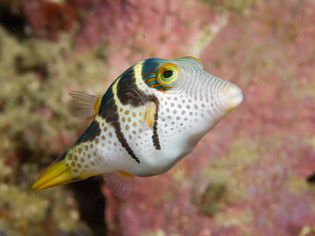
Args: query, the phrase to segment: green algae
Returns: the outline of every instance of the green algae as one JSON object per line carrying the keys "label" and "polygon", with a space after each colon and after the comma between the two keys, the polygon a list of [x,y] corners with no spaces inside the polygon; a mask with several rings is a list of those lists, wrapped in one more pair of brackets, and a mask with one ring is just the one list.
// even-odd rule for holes
{"label": "green algae", "polygon": [[220,15],[220,17],[215,24],[211,25],[212,26],[205,27],[200,31],[196,39],[191,47],[191,52],[187,52],[194,56],[198,58],[200,57],[203,51],[206,47],[208,45],[214,40],[219,32],[227,25],[228,21],[228,14],[225,14],[225,13]]}
{"label": "green algae", "polygon": [[70,204],[68,199],[72,199],[72,196],[60,189],[49,192],[38,193],[32,191],[27,188],[23,188],[19,186],[9,185],[2,183],[0,186],[0,230],[10,235],[49,235],[49,232],[57,230],[66,233],[75,232],[79,230],[88,232],[84,227],[84,225],[79,221],[77,209],[73,204]]}
{"label": "green algae", "polygon": [[[164,231],[160,229],[156,230],[155,231],[141,234],[141,236],[164,236],[166,235]],[[175,234],[172,235],[175,236]]]}
{"label": "green algae", "polygon": [[250,209],[246,209],[246,210],[234,212],[231,211],[227,218],[227,214],[223,212],[218,213],[214,219],[216,223],[225,227],[238,227],[241,233],[236,235],[249,236],[254,235],[249,226],[253,220],[254,217]]}
{"label": "green algae", "polygon": [[175,167],[173,171],[172,169],[171,173],[170,171],[172,179],[178,184],[183,184],[185,182],[186,178],[187,178],[185,169],[180,167]]}
{"label": "green algae", "polygon": [[258,158],[258,153],[257,151],[263,148],[259,146],[259,144],[251,142],[250,140],[241,140],[237,141],[234,141],[234,142],[230,144],[230,147],[227,153],[223,156],[218,157],[214,162],[211,162],[211,167],[223,167],[230,166],[234,168],[229,169],[235,172],[239,171],[248,166],[252,165],[256,163],[259,157]]}
{"label": "green algae", "polygon": [[206,188],[201,197],[201,211],[205,214],[212,217],[213,216],[218,212],[223,209],[226,205],[227,187],[222,183],[215,183],[213,184],[209,184]]}
{"label": "green algae", "polygon": [[299,236],[311,236],[315,235],[315,227],[309,226],[304,226],[300,231],[298,235]]}
{"label": "green algae", "polygon": [[[21,142],[24,146],[23,149],[27,149],[31,151],[47,153],[47,148],[52,140],[58,139],[61,132],[66,132],[70,139],[74,138],[77,122],[69,113],[66,104],[70,98],[67,93],[71,90],[79,90],[83,86],[87,89],[93,90],[96,86],[96,82],[104,78],[106,74],[105,67],[101,61],[93,54],[87,55],[74,52],[70,40],[67,36],[62,37],[59,43],[53,43],[34,39],[23,42],[19,42],[0,28],[0,51],[3,52],[0,61],[0,83],[2,87],[0,94],[0,107],[3,115],[0,118],[0,140],[5,140],[5,152],[17,149]],[[60,150],[50,150],[56,152],[60,152]]]}
{"label": "green algae", "polygon": [[11,175],[13,171],[12,168],[4,163],[4,159],[0,159],[0,179],[1,183],[4,179],[6,179]]}
{"label": "green algae", "polygon": [[290,193],[295,194],[297,197],[301,192],[305,192],[309,190],[310,186],[304,178],[297,178],[297,176],[290,176],[290,177],[286,179],[287,187]]}
{"label": "green algae", "polygon": [[248,141],[243,140],[241,141],[236,141],[232,143],[230,148],[226,155],[219,157],[209,165],[209,167],[204,169],[200,174],[197,181],[201,183],[199,189],[193,189],[193,192],[202,194],[193,194],[193,201],[197,205],[199,210],[206,215],[211,217],[215,217],[217,213],[218,213],[235,202],[239,201],[242,199],[246,199],[247,195],[246,184],[243,184],[239,181],[237,176],[246,168],[256,164],[258,160],[257,151],[258,147],[247,140]]}
{"label": "green algae", "polygon": [[[105,90],[107,70],[102,59],[95,52],[87,53],[76,52],[72,44],[73,40],[69,35],[63,35],[58,42],[51,42],[38,39],[27,39],[20,41],[11,35],[7,31],[0,27],[0,128],[0,150],[1,154],[0,163],[0,231],[10,235],[55,235],[62,232],[66,235],[80,232],[84,235],[90,235],[89,231],[79,218],[78,210],[73,196],[62,188],[58,188],[38,193],[30,190],[31,184],[39,174],[41,169],[55,158],[68,146],[72,143],[77,135],[79,123],[69,112],[68,105],[70,98],[68,92],[72,90],[79,90],[83,88],[101,93]],[[104,85],[104,90],[100,85]],[[82,122],[81,126],[86,125]]]}
{"label": "green algae", "polygon": [[247,14],[250,12],[250,8],[253,7],[253,6],[256,1],[254,0],[203,0],[210,8],[221,12],[230,12],[240,14]]}

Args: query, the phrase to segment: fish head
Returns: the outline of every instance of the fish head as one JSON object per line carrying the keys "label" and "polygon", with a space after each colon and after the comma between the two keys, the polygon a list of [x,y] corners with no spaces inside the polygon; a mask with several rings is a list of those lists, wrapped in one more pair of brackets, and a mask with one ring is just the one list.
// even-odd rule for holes
{"label": "fish head", "polygon": [[186,135],[191,136],[197,141],[210,129],[216,125],[223,117],[239,105],[243,99],[243,95],[241,89],[233,83],[223,80],[205,71],[200,61],[193,57],[184,57],[179,59],[169,60],[154,58],[144,61],[143,66],[142,75],[146,83],[158,98],[160,103],[159,110],[159,118],[160,126],[166,133],[173,134],[182,133]]}

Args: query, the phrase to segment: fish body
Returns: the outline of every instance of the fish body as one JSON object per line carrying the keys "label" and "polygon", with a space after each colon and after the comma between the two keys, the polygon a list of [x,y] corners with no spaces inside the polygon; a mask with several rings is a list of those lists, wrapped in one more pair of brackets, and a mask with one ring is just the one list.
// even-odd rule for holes
{"label": "fish body", "polygon": [[168,170],[181,159],[193,150],[199,140],[212,128],[231,110],[240,104],[243,98],[241,90],[236,86],[204,71],[202,65],[198,59],[191,57],[186,57],[173,60],[154,58],[147,59],[131,67],[116,79],[100,99],[85,99],[91,101],[89,106],[83,110],[96,110],[94,119],[87,129],[79,138],[42,176],[33,186],[34,189],[42,189],[87,178],[96,175],[105,174],[105,178],[116,194],[121,195],[131,192],[130,181],[131,176],[150,176],[162,174]]}

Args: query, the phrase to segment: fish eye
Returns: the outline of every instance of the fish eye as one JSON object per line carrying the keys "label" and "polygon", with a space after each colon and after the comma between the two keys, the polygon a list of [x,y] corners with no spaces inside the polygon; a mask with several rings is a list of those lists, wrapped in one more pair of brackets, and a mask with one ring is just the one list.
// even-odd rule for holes
{"label": "fish eye", "polygon": [[170,86],[176,79],[178,75],[178,70],[176,65],[172,64],[169,63],[162,66],[159,70],[157,78],[159,83],[164,86]]}
{"label": "fish eye", "polygon": [[173,75],[173,71],[171,70],[167,70],[163,72],[163,76],[164,78],[168,78],[172,76]]}

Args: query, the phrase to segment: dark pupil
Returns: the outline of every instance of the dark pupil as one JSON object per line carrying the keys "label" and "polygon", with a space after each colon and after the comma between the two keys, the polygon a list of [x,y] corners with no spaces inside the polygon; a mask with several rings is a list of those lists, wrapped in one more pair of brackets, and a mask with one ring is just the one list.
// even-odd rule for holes
{"label": "dark pupil", "polygon": [[171,70],[167,70],[163,73],[163,77],[166,78],[168,78],[172,76],[173,75],[173,71]]}

